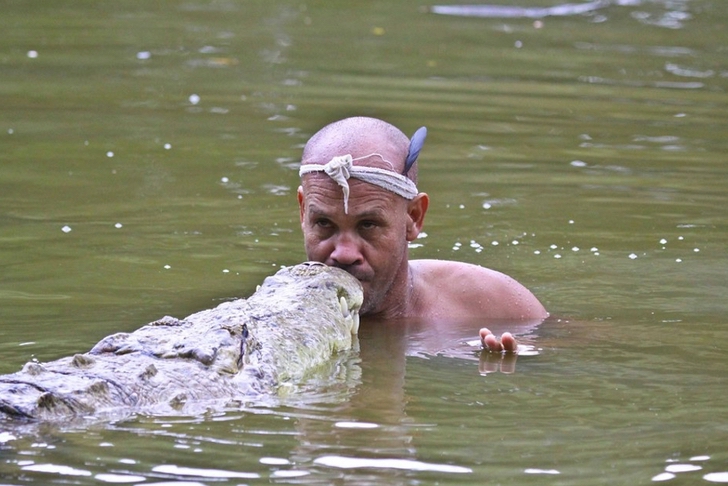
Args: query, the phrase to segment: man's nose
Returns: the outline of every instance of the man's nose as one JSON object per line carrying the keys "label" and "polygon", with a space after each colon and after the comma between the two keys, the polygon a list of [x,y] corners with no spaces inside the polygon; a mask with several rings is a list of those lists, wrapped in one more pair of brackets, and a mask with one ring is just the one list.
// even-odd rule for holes
{"label": "man's nose", "polygon": [[334,266],[350,266],[359,264],[363,262],[363,257],[358,239],[358,238],[346,234],[342,234],[337,237],[334,243],[334,248],[330,256],[334,263]]}

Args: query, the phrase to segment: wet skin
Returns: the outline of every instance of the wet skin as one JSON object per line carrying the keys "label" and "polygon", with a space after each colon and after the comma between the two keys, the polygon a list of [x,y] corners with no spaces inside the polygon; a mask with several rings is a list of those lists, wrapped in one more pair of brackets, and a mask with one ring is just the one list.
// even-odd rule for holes
{"label": "wet skin", "polygon": [[[446,316],[481,317],[485,319],[542,319],[549,315],[530,291],[507,275],[475,265],[441,260],[408,260],[408,243],[416,239],[422,228],[429,201],[427,194],[421,193],[411,202],[375,186],[355,179],[350,180],[349,212],[344,214],[342,192],[334,182],[323,174],[306,175],[298,193],[301,222],[308,259],[343,268],[360,280],[364,289],[364,302],[361,315],[381,319],[412,317],[435,319]],[[485,327],[479,333],[484,348],[496,352],[517,350],[517,342],[510,333],[504,333],[500,340]]]}
{"label": "wet skin", "polygon": [[[548,313],[532,293],[515,280],[499,272],[475,265],[443,260],[409,260],[408,244],[416,239],[422,230],[429,203],[429,196],[422,192],[409,200],[383,188],[354,178],[348,178],[349,191],[348,212],[344,210],[344,198],[341,187],[324,172],[305,173],[298,191],[298,198],[305,249],[309,259],[341,268],[355,276],[363,285],[364,303],[360,311],[363,317],[387,321],[410,317],[434,322],[446,318],[463,317],[478,318],[485,322],[497,320],[520,322],[546,319]],[[358,166],[367,166],[404,174],[406,160],[410,158],[412,143],[400,130],[381,120],[365,117],[352,117],[328,125],[312,136],[302,151],[302,164],[326,164],[335,157],[349,154]],[[500,339],[484,327],[480,333],[483,348],[496,352],[517,350],[517,344],[512,335],[506,332]],[[415,162],[407,175],[416,183],[418,169]],[[424,139],[420,137],[417,153]]]}

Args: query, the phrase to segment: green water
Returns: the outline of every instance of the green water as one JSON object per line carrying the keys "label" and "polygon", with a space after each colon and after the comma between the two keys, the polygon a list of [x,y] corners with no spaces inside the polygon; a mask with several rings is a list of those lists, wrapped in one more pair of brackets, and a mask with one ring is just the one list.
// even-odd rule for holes
{"label": "green water", "polygon": [[[254,1],[2,1],[0,13],[0,374],[16,371],[29,359],[49,360],[86,350],[107,334],[136,328],[165,314],[180,317],[248,293],[277,267],[304,260],[296,205],[297,163],[303,142],[322,125],[347,115],[381,116],[409,133],[426,124],[430,134],[420,159],[420,186],[432,199],[423,237],[411,251],[413,258],[447,258],[482,264],[511,274],[533,290],[554,316],[524,338],[539,352],[486,367],[516,371],[481,375],[477,352],[467,346],[479,322],[434,332],[364,326],[359,350],[345,367],[348,385],[320,383],[278,403],[214,412],[198,417],[148,417],[62,429],[0,430],[0,484],[174,483],[179,484],[645,484],[663,479],[674,485],[728,481],[727,330],[728,153],[728,10],[722,0],[636,0],[616,2],[591,14],[534,20],[445,17],[427,13],[424,2]],[[521,0],[522,6],[551,6],[552,0]]]}

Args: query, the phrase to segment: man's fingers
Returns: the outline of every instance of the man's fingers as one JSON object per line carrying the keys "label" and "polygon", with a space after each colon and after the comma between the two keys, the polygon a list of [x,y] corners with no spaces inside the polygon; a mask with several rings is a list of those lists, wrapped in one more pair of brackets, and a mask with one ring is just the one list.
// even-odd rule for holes
{"label": "man's fingers", "polygon": [[517,342],[511,333],[505,331],[500,340],[487,328],[481,328],[479,333],[483,347],[493,352],[499,352],[504,350],[508,352],[517,352]]}
{"label": "man's fingers", "polygon": [[480,334],[483,347],[493,352],[499,352],[503,349],[500,342],[498,340],[495,335],[485,328],[480,331]]}
{"label": "man's fingers", "polygon": [[504,350],[510,352],[517,352],[517,342],[510,332],[505,332],[501,337],[501,344]]}

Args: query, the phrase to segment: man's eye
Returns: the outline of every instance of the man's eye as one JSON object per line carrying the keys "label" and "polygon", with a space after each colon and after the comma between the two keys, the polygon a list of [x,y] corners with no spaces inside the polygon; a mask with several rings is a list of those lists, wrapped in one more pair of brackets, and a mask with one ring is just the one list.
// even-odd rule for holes
{"label": "man's eye", "polygon": [[359,224],[361,228],[367,230],[376,228],[379,225],[375,222],[373,221],[363,221]]}
{"label": "man's eye", "polygon": [[319,219],[315,220],[315,225],[322,228],[328,228],[332,225],[330,220],[326,219]]}

